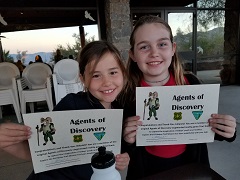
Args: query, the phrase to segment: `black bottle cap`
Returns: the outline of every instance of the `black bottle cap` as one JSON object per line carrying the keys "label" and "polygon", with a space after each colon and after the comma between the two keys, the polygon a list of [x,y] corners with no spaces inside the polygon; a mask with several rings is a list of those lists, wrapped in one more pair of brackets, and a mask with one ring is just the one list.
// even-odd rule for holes
{"label": "black bottle cap", "polygon": [[98,152],[93,155],[91,159],[91,164],[94,168],[99,169],[104,169],[112,166],[115,162],[115,158],[113,153],[109,151],[106,151],[106,147],[102,147],[104,146],[98,148]]}

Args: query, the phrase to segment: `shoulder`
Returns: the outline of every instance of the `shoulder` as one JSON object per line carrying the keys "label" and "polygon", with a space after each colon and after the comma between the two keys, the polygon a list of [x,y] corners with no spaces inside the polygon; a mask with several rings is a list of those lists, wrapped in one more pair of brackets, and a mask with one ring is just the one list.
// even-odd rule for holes
{"label": "shoulder", "polygon": [[117,102],[116,100],[111,103],[112,104],[112,108],[115,109],[122,109],[123,108],[118,101]]}
{"label": "shoulder", "polygon": [[54,107],[54,111],[71,110],[76,110],[93,109],[104,109],[104,108],[100,102],[89,93],[80,91],[81,92],[75,93],[71,93],[67,95]]}
{"label": "shoulder", "polygon": [[79,92],[77,93],[72,93],[68,94],[54,107],[54,111],[69,110],[77,110],[81,109],[81,103],[83,107],[84,106],[88,100],[87,101],[87,96],[85,92]]}
{"label": "shoulder", "polygon": [[191,72],[186,72],[184,75],[185,77],[188,81],[190,85],[198,84],[202,84],[202,82],[196,75]]}

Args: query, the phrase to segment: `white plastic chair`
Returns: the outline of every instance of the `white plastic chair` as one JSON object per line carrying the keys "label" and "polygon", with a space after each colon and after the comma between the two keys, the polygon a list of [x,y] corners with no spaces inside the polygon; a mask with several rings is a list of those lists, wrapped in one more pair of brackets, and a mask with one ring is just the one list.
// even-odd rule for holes
{"label": "white plastic chair", "polygon": [[76,93],[83,90],[83,87],[79,77],[79,66],[78,62],[72,59],[62,59],[54,65],[53,74],[53,80],[54,90],[55,94],[56,104],[64,97],[68,94],[71,93]]}
{"label": "white plastic chair", "polygon": [[51,78],[52,72],[49,66],[43,63],[32,63],[25,68],[22,74],[22,78],[18,80],[17,81],[19,96],[20,98],[21,110],[24,115],[26,112],[26,103],[29,103],[31,113],[35,112],[34,111],[34,106],[33,102],[46,101],[48,106],[49,111],[53,111],[53,106],[51,86]]}
{"label": "white plastic chair", "polygon": [[16,78],[20,77],[20,72],[17,66],[11,63],[7,62],[1,62],[0,65],[0,118],[2,118],[2,111],[1,106],[11,104],[13,105],[18,121],[20,124],[22,121],[22,117],[21,117],[19,101],[16,83]]}

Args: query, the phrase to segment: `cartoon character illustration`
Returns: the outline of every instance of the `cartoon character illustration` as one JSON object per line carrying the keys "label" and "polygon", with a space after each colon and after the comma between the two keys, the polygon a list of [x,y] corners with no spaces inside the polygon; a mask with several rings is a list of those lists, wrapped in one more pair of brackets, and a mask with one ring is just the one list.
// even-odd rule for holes
{"label": "cartoon character illustration", "polygon": [[[48,141],[48,139],[54,144],[56,143],[53,140],[53,134],[55,134],[56,129],[54,128],[54,124],[52,123],[52,119],[49,117],[45,118],[41,118],[41,125],[40,129],[38,129],[38,125],[36,128],[38,132],[43,132],[44,140],[45,142],[43,143],[44,147],[47,143]],[[38,141],[39,143],[39,140]]]}
{"label": "cartoon character illustration", "polygon": [[[149,98],[147,102],[146,98],[144,102],[145,106],[149,106],[149,118],[146,119],[149,120],[150,120],[152,116],[152,114],[155,118],[155,120],[158,120],[157,115],[156,109],[157,110],[158,110],[160,106],[159,101],[158,94],[155,90],[155,92],[151,93],[153,92],[149,92]],[[145,112],[144,113],[145,115]]]}

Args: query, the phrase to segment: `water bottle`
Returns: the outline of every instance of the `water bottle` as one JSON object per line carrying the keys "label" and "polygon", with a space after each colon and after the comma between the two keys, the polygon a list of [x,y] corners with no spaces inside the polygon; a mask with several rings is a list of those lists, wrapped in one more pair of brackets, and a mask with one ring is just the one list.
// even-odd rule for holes
{"label": "water bottle", "polygon": [[115,169],[115,158],[113,153],[109,151],[106,151],[106,147],[99,147],[98,150],[98,152],[93,155],[91,159],[91,164],[93,171],[93,173],[91,177],[91,180],[121,180],[121,176],[119,172]]}

